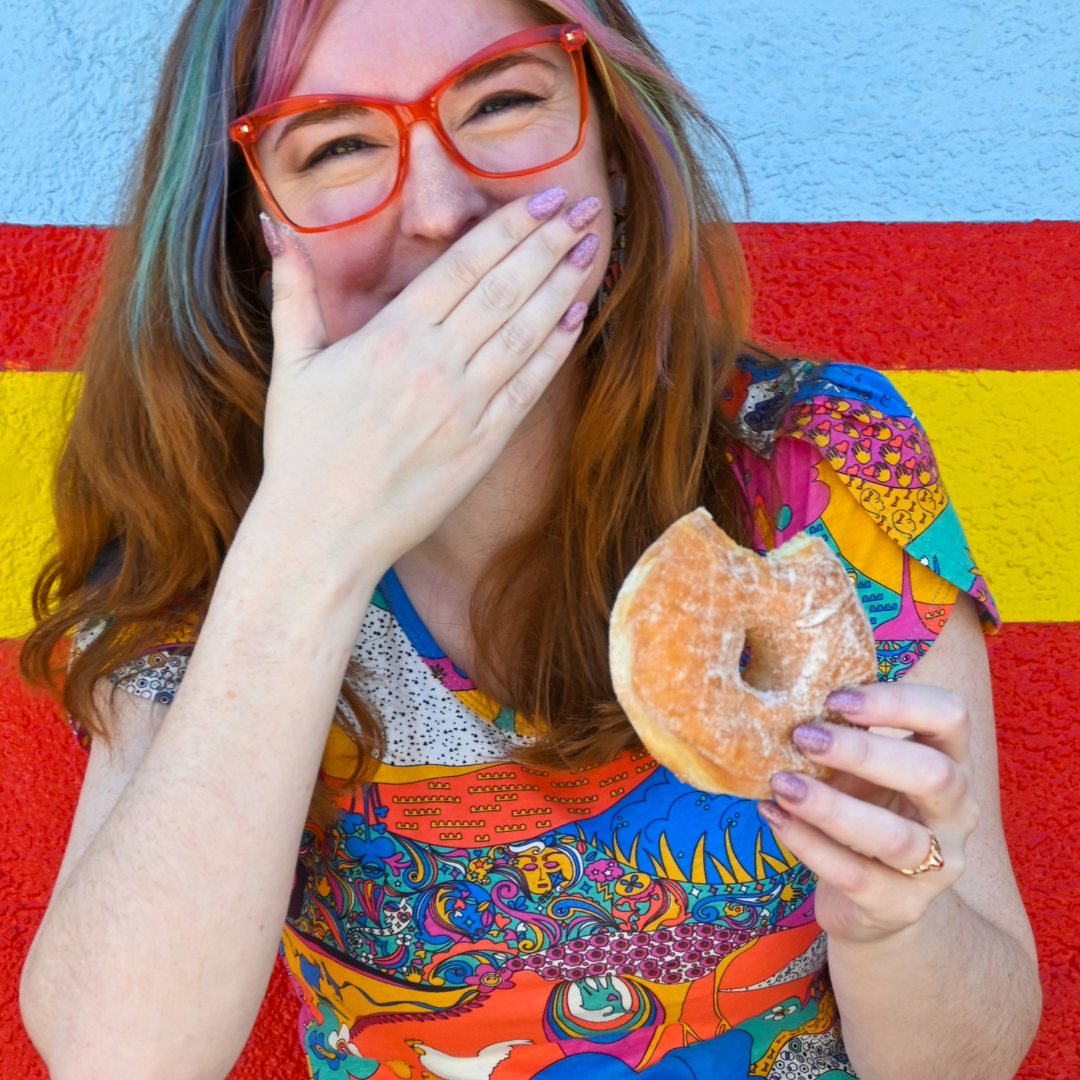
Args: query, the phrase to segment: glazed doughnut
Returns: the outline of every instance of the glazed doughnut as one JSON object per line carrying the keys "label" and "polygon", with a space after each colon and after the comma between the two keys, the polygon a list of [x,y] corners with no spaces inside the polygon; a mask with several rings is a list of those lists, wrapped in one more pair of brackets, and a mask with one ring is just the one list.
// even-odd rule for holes
{"label": "glazed doughnut", "polygon": [[[832,772],[803,758],[790,740],[794,727],[829,715],[823,703],[832,690],[876,680],[876,654],[871,626],[846,570],[824,541],[802,533],[764,557],[733,542],[701,507],[675,522],[643,555],[622,585],[611,615],[610,665],[617,698],[650,754],[682,780],[700,790],[759,799],[771,799],[770,776],[779,771],[797,771],[827,780]],[[740,657],[748,644],[752,657],[742,674],[739,669]]]}

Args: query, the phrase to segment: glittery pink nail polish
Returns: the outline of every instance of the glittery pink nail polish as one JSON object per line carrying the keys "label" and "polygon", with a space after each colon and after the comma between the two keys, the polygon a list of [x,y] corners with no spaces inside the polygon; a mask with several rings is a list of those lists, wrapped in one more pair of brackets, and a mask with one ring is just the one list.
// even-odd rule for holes
{"label": "glittery pink nail polish", "polygon": [[603,207],[602,201],[599,197],[591,196],[577,202],[568,210],[566,218],[568,224],[576,231],[583,231],[594,222],[599,215]]}
{"label": "glittery pink nail polish", "polygon": [[579,301],[570,306],[558,324],[559,328],[568,332],[575,332],[583,323],[588,311],[588,304]]}
{"label": "glittery pink nail polish", "polygon": [[791,821],[791,815],[775,803],[762,801],[758,803],[758,812],[773,829],[786,827]]}
{"label": "glittery pink nail polish", "polygon": [[805,753],[818,754],[826,753],[832,747],[834,740],[833,734],[828,729],[815,725],[803,725],[796,728],[792,735],[792,740],[797,748]]}
{"label": "glittery pink nail polish", "polygon": [[568,196],[566,190],[560,187],[552,187],[534,196],[527,204],[528,211],[533,218],[540,221],[546,220],[553,216],[564,204]]}
{"label": "glittery pink nail polish", "polygon": [[865,695],[860,691],[852,689],[846,689],[833,692],[827,698],[825,702],[826,707],[836,712],[854,715],[862,712],[865,707],[866,701]]}
{"label": "glittery pink nail polish", "polygon": [[781,772],[772,776],[770,783],[775,793],[792,803],[801,803],[807,798],[809,791],[807,784],[801,777],[789,773]]}
{"label": "glittery pink nail polish", "polygon": [[311,262],[311,256],[306,244],[302,237],[292,228],[283,222],[279,227],[280,234],[288,239],[309,263]]}
{"label": "glittery pink nail polish", "polygon": [[600,241],[596,234],[589,233],[571,249],[567,256],[567,261],[578,270],[586,270],[592,263],[598,250]]}
{"label": "glittery pink nail polish", "polygon": [[265,242],[270,253],[273,258],[280,258],[284,253],[284,246],[280,236],[275,226],[266,213],[260,213],[260,222]]}

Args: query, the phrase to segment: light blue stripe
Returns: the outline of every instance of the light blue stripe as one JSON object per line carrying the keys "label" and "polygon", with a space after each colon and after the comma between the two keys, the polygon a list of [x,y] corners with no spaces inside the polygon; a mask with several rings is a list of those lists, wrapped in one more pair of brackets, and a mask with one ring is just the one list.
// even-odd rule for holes
{"label": "light blue stripe", "polygon": [[[1080,219],[1080,7],[1075,0],[978,0],[966,4],[952,0],[635,0],[634,7],[677,69],[732,134],[750,180],[753,219],[775,221]],[[30,224],[103,224],[115,221],[117,198],[147,118],[159,64],[183,5],[177,0],[0,0],[0,220]]]}
{"label": "light blue stripe", "polygon": [[752,219],[768,221],[967,221],[1080,220],[1080,5],[1074,0],[765,0],[636,0],[635,8],[677,70],[731,134],[750,181]]}

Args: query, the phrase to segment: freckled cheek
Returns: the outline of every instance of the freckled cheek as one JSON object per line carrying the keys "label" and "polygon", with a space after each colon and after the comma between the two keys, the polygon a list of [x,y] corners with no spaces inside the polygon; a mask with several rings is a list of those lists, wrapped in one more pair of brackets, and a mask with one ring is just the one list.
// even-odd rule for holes
{"label": "freckled cheek", "polygon": [[370,231],[365,233],[355,229],[346,229],[334,234],[324,234],[313,238],[309,245],[316,271],[320,301],[330,340],[336,340],[358,329],[373,317],[385,305],[381,295],[384,291],[392,250],[392,235]]}
{"label": "freckled cheek", "polygon": [[390,230],[363,229],[362,225],[311,237],[308,244],[315,267],[321,293],[340,292],[375,291],[383,285],[392,254],[393,236]]}

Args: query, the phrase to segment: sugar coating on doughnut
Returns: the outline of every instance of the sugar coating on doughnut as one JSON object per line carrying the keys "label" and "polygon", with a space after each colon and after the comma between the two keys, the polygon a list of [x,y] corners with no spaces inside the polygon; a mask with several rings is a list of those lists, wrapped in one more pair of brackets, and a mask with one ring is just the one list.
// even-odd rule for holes
{"label": "sugar coating on doughnut", "polygon": [[[643,555],[624,582],[613,608],[610,633],[610,665],[617,698],[650,753],[682,780],[701,790],[760,799],[772,798],[769,778],[778,771],[799,771],[827,780],[831,772],[801,756],[790,740],[795,726],[826,716],[825,699],[833,689],[875,681],[877,672],[873,631],[847,572],[825,541],[802,533],[764,557],[733,542],[701,507],[675,522]],[[752,656],[744,672],[739,672],[740,657],[748,644]]]}

